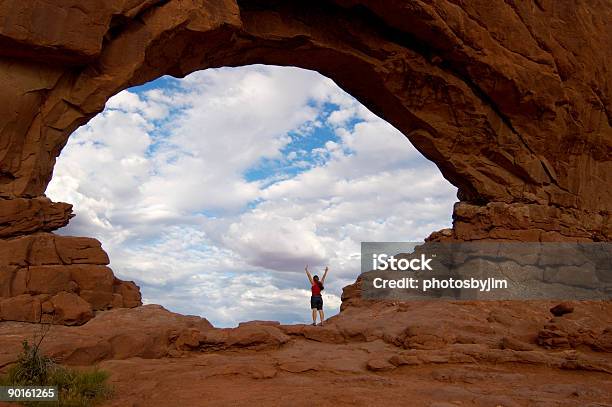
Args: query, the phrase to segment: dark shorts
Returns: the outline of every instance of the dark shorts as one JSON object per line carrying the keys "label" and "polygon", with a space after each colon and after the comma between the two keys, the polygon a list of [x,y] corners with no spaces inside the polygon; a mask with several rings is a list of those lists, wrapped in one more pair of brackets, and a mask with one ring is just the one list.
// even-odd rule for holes
{"label": "dark shorts", "polygon": [[311,309],[313,309],[322,310],[323,306],[323,301],[322,296],[311,296],[311,301],[310,299],[311,305]]}

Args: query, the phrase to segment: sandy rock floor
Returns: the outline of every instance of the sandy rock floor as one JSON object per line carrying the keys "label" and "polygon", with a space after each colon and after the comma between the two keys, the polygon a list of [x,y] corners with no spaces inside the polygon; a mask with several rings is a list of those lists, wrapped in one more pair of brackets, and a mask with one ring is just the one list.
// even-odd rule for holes
{"label": "sandy rock floor", "polygon": [[[247,322],[236,328],[216,329],[203,318],[177,315],[155,305],[101,312],[94,319],[79,327],[53,326],[44,342],[44,351],[64,363],[79,366],[97,365],[111,373],[110,381],[116,393],[104,406],[420,406],[439,407],[462,406],[612,406],[612,302],[579,302],[570,304],[574,311],[558,318],[550,313],[553,302],[437,302],[351,304],[339,315],[329,319],[325,326],[287,325],[263,321]],[[5,322],[0,324],[0,369],[6,369],[14,360],[23,339],[32,337],[39,328],[36,324]]]}

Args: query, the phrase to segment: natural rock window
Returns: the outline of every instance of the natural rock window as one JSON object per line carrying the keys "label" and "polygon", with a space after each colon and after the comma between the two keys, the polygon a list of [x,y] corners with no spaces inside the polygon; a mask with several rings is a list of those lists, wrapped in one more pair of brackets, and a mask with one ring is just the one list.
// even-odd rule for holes
{"label": "natural rock window", "polygon": [[138,282],[145,302],[161,304],[178,313],[203,315],[217,326],[235,325],[242,320],[277,319],[283,322],[308,321],[308,292],[303,270],[305,263],[315,270],[329,262],[333,274],[326,291],[329,316],[339,310],[341,288],[353,282],[359,273],[359,241],[373,239],[422,240],[434,230],[450,227],[452,206],[456,199],[456,189],[443,178],[436,166],[421,155],[397,129],[380,119],[327,78],[315,72],[295,68],[257,65],[201,71],[180,80],[168,77],[120,93],[109,100],[105,110],[72,135],[57,162],[47,194],[52,200],[73,203],[76,216],[67,227],[58,231],[61,235],[92,236],[100,240],[109,255],[112,269],[118,277]]}

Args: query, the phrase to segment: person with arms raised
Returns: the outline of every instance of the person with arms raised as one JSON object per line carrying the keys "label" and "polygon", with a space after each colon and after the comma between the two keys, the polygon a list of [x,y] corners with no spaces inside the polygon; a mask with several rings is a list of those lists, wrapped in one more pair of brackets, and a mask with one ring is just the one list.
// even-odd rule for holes
{"label": "person with arms raised", "polygon": [[311,285],[311,304],[312,318],[313,322],[312,325],[316,327],[317,313],[318,312],[320,320],[320,324],[322,327],[324,319],[323,302],[321,293],[324,289],[324,283],[329,269],[326,265],[323,276],[320,280],[318,275],[311,276],[307,265],[305,268],[306,273]]}

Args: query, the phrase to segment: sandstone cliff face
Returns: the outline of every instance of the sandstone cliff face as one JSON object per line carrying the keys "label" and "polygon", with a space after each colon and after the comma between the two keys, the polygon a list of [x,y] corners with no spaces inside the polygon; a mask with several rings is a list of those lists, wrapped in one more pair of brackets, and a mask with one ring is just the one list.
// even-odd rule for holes
{"label": "sandstone cliff face", "polygon": [[427,157],[436,163],[446,178],[459,188],[453,229],[431,235],[434,240],[502,239],[528,241],[593,240],[608,241],[612,236],[612,72],[606,63],[612,59],[612,3],[602,0],[583,2],[476,0],[457,2],[452,0],[408,1],[343,0],[278,2],[271,0],[113,0],[102,2],[92,0],[4,1],[0,6],[0,82],[4,91],[0,95],[0,239],[50,231],[66,224],[71,217],[69,204],[51,203],[43,197],[57,156],[73,131],[102,110],[107,99],[123,89],[167,74],[181,76],[204,68],[258,63],[292,65],[315,70],[327,75],[371,109],[397,127]]}

